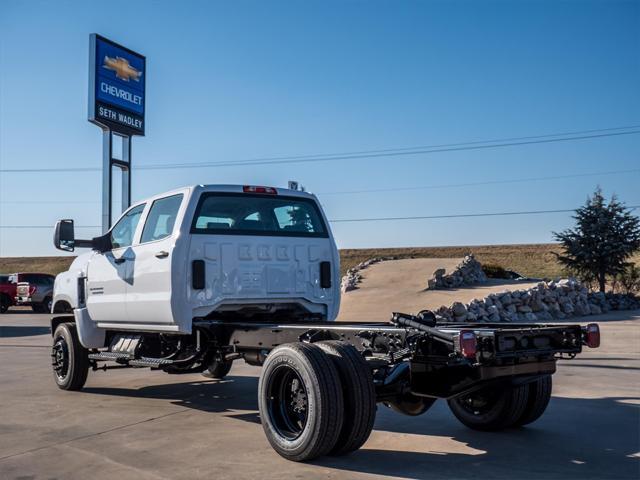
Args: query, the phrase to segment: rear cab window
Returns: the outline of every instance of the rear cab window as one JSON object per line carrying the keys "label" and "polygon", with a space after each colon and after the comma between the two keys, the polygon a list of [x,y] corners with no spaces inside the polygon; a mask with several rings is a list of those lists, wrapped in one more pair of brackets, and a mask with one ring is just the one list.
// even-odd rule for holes
{"label": "rear cab window", "polygon": [[191,233],[198,234],[256,235],[269,236],[318,237],[328,237],[328,231],[315,201],[307,198],[260,194],[237,193],[203,193],[199,200],[191,227]]}

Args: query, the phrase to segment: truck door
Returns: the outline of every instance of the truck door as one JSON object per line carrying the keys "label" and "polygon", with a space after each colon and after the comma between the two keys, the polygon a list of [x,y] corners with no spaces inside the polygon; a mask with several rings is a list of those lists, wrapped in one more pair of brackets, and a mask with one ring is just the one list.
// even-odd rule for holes
{"label": "truck door", "polygon": [[86,303],[90,317],[97,322],[126,322],[125,296],[128,284],[131,280],[129,271],[134,258],[131,246],[136,229],[145,205],[141,204],[134,207],[124,214],[111,230],[111,236],[112,250],[104,253],[96,253],[89,262],[87,276],[87,298]]}
{"label": "truck door", "polygon": [[174,232],[176,225],[176,221],[184,195],[182,193],[154,200],[147,215],[140,239],[132,248],[136,260],[132,265],[131,277],[132,281],[127,286],[127,316],[130,323],[143,324],[161,324],[166,325],[175,323],[172,307],[172,270],[173,252],[176,239]]}

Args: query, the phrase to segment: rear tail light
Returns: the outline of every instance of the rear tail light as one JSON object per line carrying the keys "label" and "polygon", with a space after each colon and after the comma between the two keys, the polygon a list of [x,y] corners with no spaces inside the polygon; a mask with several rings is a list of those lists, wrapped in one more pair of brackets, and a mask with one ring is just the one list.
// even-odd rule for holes
{"label": "rear tail light", "polygon": [[477,352],[477,338],[474,332],[470,330],[461,330],[459,335],[459,339],[460,353],[466,358],[471,359],[475,359]]}
{"label": "rear tail light", "polygon": [[262,186],[243,186],[243,192],[246,193],[253,193],[266,194],[277,195],[277,191],[276,189],[272,187]]}
{"label": "rear tail light", "polygon": [[600,345],[600,334],[599,325],[595,323],[591,323],[586,326],[584,333],[584,338],[586,345],[590,348],[598,348]]}
{"label": "rear tail light", "polygon": [[36,291],[37,290],[37,286],[33,285],[29,287],[29,295],[33,295]]}

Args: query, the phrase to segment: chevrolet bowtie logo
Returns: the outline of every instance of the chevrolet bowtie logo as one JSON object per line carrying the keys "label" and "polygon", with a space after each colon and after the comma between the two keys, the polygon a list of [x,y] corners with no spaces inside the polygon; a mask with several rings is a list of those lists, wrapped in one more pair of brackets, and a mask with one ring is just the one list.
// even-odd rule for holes
{"label": "chevrolet bowtie logo", "polygon": [[105,55],[103,67],[107,69],[115,72],[117,78],[128,82],[132,78],[138,82],[142,73],[142,72],[132,67],[127,59],[120,57],[113,58]]}

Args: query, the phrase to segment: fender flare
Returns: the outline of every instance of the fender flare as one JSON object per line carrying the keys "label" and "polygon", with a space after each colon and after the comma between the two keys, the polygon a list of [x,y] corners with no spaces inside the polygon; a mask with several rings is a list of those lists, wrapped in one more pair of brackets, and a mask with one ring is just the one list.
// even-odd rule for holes
{"label": "fender flare", "polygon": [[76,307],[74,299],[72,299],[69,295],[63,294],[58,294],[54,296],[53,301],[53,310],[55,313],[55,306],[60,302],[65,302],[73,309]]}

